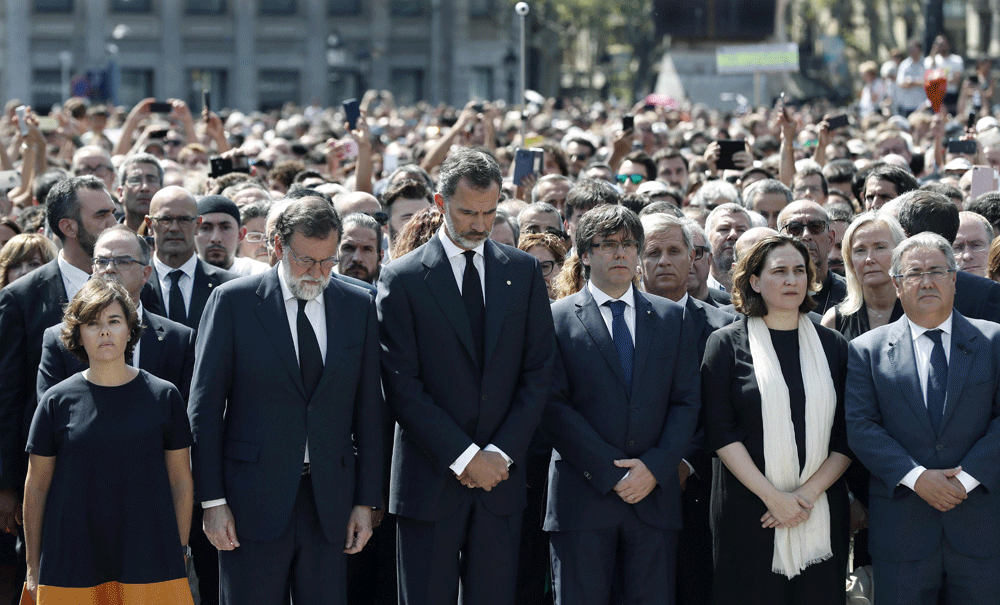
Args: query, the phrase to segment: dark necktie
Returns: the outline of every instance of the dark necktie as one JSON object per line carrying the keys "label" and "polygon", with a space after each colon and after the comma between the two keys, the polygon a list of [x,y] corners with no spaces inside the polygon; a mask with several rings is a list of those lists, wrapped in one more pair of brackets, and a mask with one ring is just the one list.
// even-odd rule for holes
{"label": "dark necktie", "polygon": [[931,353],[928,374],[926,396],[927,408],[933,428],[937,433],[943,416],[948,375],[948,365],[942,341],[942,330],[936,329],[927,331],[923,333],[935,343]]}
{"label": "dark necktie", "polygon": [[322,355],[314,329],[305,312],[306,300],[298,299],[297,330],[300,368],[303,382],[307,396],[311,398],[322,374],[324,365]]}
{"label": "dark necktie", "polygon": [[634,347],[632,337],[624,317],[626,302],[618,300],[603,303],[610,308],[613,316],[612,325],[612,337],[618,352],[626,383],[631,386],[633,369]]}
{"label": "dark necktie", "polygon": [[482,368],[484,358],[485,305],[479,273],[474,263],[475,251],[469,250],[462,253],[466,260],[466,265],[463,278],[462,293],[463,302],[466,308],[469,320],[478,363]]}
{"label": "dark necktie", "polygon": [[168,275],[172,282],[170,289],[168,316],[171,320],[187,325],[187,315],[185,307],[184,300],[179,284],[180,278],[185,274],[180,270],[173,270]]}

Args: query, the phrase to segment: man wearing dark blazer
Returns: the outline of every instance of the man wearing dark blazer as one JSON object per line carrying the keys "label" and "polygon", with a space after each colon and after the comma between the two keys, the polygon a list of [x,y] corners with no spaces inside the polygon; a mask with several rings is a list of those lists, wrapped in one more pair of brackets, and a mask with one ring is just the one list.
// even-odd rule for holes
{"label": "man wearing dark blazer", "polygon": [[956,265],[950,243],[935,233],[920,233],[896,246],[890,270],[906,316],[893,323],[869,332],[850,343],[846,395],[846,419],[850,448],[871,472],[869,503],[869,546],[874,568],[875,602],[884,605],[955,603],[970,604],[996,603],[1000,590],[1000,536],[997,532],[1000,502],[995,494],[1000,487],[1000,329],[994,322],[966,318],[954,308]]}
{"label": "man wearing dark blazer", "polygon": [[695,433],[700,406],[697,347],[692,322],[684,320],[685,308],[660,296],[642,294],[633,287],[639,251],[643,249],[643,227],[635,213],[622,206],[600,206],[582,215],[574,242],[589,282],[580,292],[552,304],[557,345],[550,396],[541,427],[555,447],[550,464],[545,530],[550,532],[553,588],[557,605],[606,604],[611,598],[616,568],[620,561],[622,603],[673,603],[675,599],[675,562],[678,534],[682,527],[681,492],[678,469]]}
{"label": "man wearing dark blazer", "polygon": [[192,451],[196,496],[204,510],[204,531],[219,551],[221,603],[228,604],[280,605],[290,596],[297,605],[346,603],[345,554],[359,553],[371,535],[371,511],[381,506],[382,466],[381,420],[383,403],[379,379],[378,329],[374,301],[368,292],[330,278],[340,237],[340,222],[331,206],[321,198],[309,197],[294,201],[277,220],[275,243],[279,264],[267,272],[227,283],[215,290],[207,303],[197,342],[196,362],[188,408],[195,442]]}
{"label": "man wearing dark blazer", "polygon": [[549,382],[554,342],[546,288],[537,261],[522,252],[488,240],[500,194],[502,175],[496,162],[484,152],[461,148],[443,162],[435,201],[445,215],[445,226],[427,244],[383,267],[378,288],[378,306],[381,329],[383,381],[389,406],[397,420],[390,491],[390,512],[397,516],[399,587],[400,602],[405,605],[449,603],[514,605],[521,514],[526,502],[525,471],[527,448],[542,414]]}
{"label": "man wearing dark blazer", "polygon": [[91,175],[63,180],[51,188],[46,200],[46,212],[48,225],[64,245],[56,259],[0,290],[0,460],[3,466],[0,475],[0,530],[15,534],[18,530],[20,515],[20,500],[25,478],[27,461],[24,448],[36,404],[35,379],[40,358],[44,330],[62,320],[63,307],[89,278],[92,267],[93,246],[98,234],[115,223],[113,202],[102,180]]}
{"label": "man wearing dark blazer", "polygon": [[204,262],[197,256],[194,236],[201,222],[195,198],[182,187],[170,186],[159,190],[151,198],[149,214],[146,218],[147,227],[153,233],[155,245],[152,274],[147,287],[143,290],[141,298],[146,309],[196,330],[207,301],[214,288],[238,276]]}
{"label": "man wearing dark blazer", "polygon": [[[697,361],[702,359],[707,340],[712,332],[733,322],[736,316],[688,295],[686,279],[694,262],[702,257],[704,250],[693,248],[691,221],[660,213],[643,216],[644,245],[640,258],[640,269],[644,291],[677,302],[685,308],[685,321],[690,322],[697,346]],[[690,443],[678,468],[682,494],[683,528],[679,536],[676,573],[677,602],[695,605],[709,602],[711,593],[704,588],[712,583],[712,535],[709,527],[711,490],[713,479],[713,456],[704,448],[704,432],[699,428]]]}
{"label": "man wearing dark blazer", "polygon": [[[94,276],[119,282],[126,288],[139,311],[139,317],[145,329],[133,353],[132,364],[175,385],[187,400],[194,364],[194,333],[191,329],[145,310],[139,300],[139,294],[150,275],[150,249],[145,240],[123,225],[117,225],[101,233],[94,247]],[[38,370],[36,391],[39,401],[46,390],[77,372],[85,370],[86,366],[66,350],[60,338],[62,327],[61,322],[45,330],[40,364]]]}

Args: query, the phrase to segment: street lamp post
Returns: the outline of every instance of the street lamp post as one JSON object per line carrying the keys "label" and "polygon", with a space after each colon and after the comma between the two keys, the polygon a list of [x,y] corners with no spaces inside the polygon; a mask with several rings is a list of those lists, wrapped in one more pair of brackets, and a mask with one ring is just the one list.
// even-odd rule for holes
{"label": "street lamp post", "polygon": [[515,7],[516,12],[520,18],[520,81],[519,94],[517,101],[522,107],[521,134],[521,141],[523,146],[525,139],[525,123],[526,119],[525,104],[526,78],[526,18],[529,12],[529,5],[525,2],[518,2]]}

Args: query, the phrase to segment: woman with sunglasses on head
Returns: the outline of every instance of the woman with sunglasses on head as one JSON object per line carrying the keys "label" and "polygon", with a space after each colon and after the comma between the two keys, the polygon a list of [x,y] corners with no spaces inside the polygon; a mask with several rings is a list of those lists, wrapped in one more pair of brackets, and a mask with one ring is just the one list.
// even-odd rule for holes
{"label": "woman with sunglasses on head", "polygon": [[732,296],[736,310],[746,317],[714,332],[708,340],[701,370],[704,426],[709,449],[716,451],[723,465],[715,478],[712,508],[716,561],[711,602],[719,605],[748,602],[769,604],[842,605],[844,601],[844,574],[848,552],[848,497],[841,476],[849,464],[844,412],[844,384],[847,362],[847,342],[836,332],[813,324],[807,314],[815,304],[807,294],[816,277],[807,246],[797,238],[781,234],[764,237],[742,255],[734,268]]}
{"label": "woman with sunglasses on head", "polygon": [[120,284],[93,277],[74,297],[64,312],[62,338],[65,348],[90,367],[49,389],[38,402],[27,441],[29,462],[24,499],[24,528],[27,551],[27,578],[22,603],[139,603],[171,605],[192,604],[192,597],[184,567],[193,503],[193,486],[188,452],[192,441],[184,400],[175,386],[127,364],[143,329],[129,294]]}

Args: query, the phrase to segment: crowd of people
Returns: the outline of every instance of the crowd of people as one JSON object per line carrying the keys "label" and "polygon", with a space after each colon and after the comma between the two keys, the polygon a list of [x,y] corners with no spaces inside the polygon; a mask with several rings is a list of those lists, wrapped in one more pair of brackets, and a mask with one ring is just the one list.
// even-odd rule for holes
{"label": "crowd of people", "polygon": [[[878,603],[994,603],[1000,596],[999,500],[1000,465],[1000,145],[990,64],[969,75],[941,37],[926,59],[917,43],[896,65],[863,65],[864,90],[850,109],[781,98],[773,107],[732,114],[651,97],[631,107],[559,99],[518,109],[472,100],[463,108],[396,106],[390,93],[369,91],[354,125],[336,108],[288,106],[272,114],[193,111],[181,100],[114,108],[72,98],[42,117],[12,99],[0,120],[0,169],[11,186],[0,199],[0,582],[0,602],[310,603],[844,603],[848,574],[866,568]],[[944,69],[949,89],[939,108],[923,92],[928,69]],[[540,150],[540,166],[521,175],[517,150]]]}

